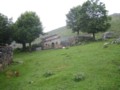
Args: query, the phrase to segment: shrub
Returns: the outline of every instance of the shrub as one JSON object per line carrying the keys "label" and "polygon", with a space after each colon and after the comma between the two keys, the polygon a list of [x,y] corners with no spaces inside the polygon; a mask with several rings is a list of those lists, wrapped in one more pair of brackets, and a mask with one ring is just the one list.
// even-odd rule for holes
{"label": "shrub", "polygon": [[15,51],[13,52],[17,53],[22,52],[22,49],[21,48],[17,48],[13,50]]}
{"label": "shrub", "polygon": [[48,71],[44,73],[45,78],[46,77],[49,77],[53,75],[53,72],[52,71]]}
{"label": "shrub", "polygon": [[9,70],[5,72],[7,73],[6,74],[7,78],[16,77],[18,77],[20,75],[19,71],[13,70]]}
{"label": "shrub", "polygon": [[84,73],[79,73],[75,75],[74,76],[74,81],[78,82],[84,80],[85,78],[85,77]]}

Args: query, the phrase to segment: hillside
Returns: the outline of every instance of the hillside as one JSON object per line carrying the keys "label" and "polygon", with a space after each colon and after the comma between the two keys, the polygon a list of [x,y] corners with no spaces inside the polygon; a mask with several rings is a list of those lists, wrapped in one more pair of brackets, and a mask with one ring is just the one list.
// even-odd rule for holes
{"label": "hillside", "polygon": [[118,33],[116,34],[120,36],[120,13],[116,13],[116,14],[109,15],[112,17],[111,24],[111,28],[108,30]]}
{"label": "hillside", "polygon": [[[120,14],[119,13],[115,13],[115,14],[110,15],[112,19],[111,18],[110,24],[111,22],[111,28],[107,31],[111,31],[120,32]],[[71,29],[69,29],[65,26],[63,27],[61,27],[57,29],[53,30],[49,32],[47,32],[48,35],[57,34],[61,36],[67,36],[76,35],[76,33],[73,33]]]}
{"label": "hillside", "polygon": [[63,27],[61,27],[57,29],[53,30],[49,32],[47,32],[47,35],[50,35],[57,34],[63,37],[68,36],[75,35],[75,33],[73,33],[71,29],[70,29],[65,26]]}
{"label": "hillside", "polygon": [[[120,46],[115,44],[109,45],[109,47],[107,48],[103,48],[103,46],[104,42],[96,42],[88,44],[72,47],[66,49],[50,50],[38,51],[30,53],[20,53],[14,54],[14,61],[17,63],[14,63],[8,67],[2,72],[0,72],[0,90],[119,90],[120,88],[120,54],[119,49],[120,51]],[[13,72],[16,72],[15,71],[19,72],[19,76],[14,76]]]}

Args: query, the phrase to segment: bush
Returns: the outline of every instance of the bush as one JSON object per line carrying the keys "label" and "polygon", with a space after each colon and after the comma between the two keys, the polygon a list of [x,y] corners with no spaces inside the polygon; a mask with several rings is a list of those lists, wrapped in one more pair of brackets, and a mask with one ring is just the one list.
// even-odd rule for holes
{"label": "bush", "polygon": [[17,48],[13,50],[15,51],[13,52],[18,53],[23,51],[22,48]]}
{"label": "bush", "polygon": [[53,75],[53,72],[52,71],[48,71],[44,73],[45,78],[46,77],[49,77]]}
{"label": "bush", "polygon": [[79,74],[74,75],[74,81],[78,82],[81,81],[85,79],[85,75],[82,73],[77,73]]}

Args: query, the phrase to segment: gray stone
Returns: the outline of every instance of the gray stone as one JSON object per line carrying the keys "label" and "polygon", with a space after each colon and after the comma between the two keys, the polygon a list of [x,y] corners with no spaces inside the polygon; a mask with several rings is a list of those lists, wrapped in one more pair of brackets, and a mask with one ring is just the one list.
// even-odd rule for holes
{"label": "gray stone", "polygon": [[104,39],[109,39],[114,37],[114,33],[112,32],[105,32],[103,35],[103,39],[106,40]]}
{"label": "gray stone", "polygon": [[37,50],[35,51],[38,51],[43,50],[41,49],[43,48],[39,47],[35,49]]}
{"label": "gray stone", "polygon": [[12,63],[13,56],[13,52],[11,47],[7,46],[0,46],[0,72],[2,67],[3,68]]}

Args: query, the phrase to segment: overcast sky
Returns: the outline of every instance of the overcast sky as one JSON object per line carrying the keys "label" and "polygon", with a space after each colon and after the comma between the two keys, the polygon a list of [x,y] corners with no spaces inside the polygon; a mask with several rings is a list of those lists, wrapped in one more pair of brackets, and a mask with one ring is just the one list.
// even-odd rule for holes
{"label": "overcast sky", "polygon": [[[20,15],[26,11],[32,11],[36,12],[38,16],[39,16],[44,28],[44,32],[46,32],[66,25],[66,14],[69,12],[70,8],[74,7],[78,5],[83,5],[81,4],[87,0],[0,0],[0,13],[4,14],[5,15],[9,17],[7,18],[11,18],[12,16],[14,23]],[[109,12],[109,14],[118,13],[120,13],[120,0],[99,0],[104,3],[105,3],[106,7],[106,8]]]}

